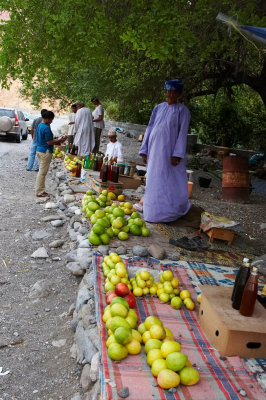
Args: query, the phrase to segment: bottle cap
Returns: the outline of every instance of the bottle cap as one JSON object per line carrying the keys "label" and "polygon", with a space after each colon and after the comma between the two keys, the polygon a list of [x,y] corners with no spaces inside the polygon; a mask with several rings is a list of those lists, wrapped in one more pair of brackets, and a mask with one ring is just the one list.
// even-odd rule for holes
{"label": "bottle cap", "polygon": [[243,263],[248,263],[249,261],[249,259],[247,258],[243,258]]}

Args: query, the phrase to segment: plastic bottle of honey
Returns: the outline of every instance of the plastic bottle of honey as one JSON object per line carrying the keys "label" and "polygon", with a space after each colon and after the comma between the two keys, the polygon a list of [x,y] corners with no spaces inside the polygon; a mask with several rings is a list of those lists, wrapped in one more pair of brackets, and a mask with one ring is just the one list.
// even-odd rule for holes
{"label": "plastic bottle of honey", "polygon": [[258,269],[255,267],[253,267],[251,274],[246,283],[243,294],[240,307],[240,314],[248,317],[253,315],[254,309],[257,297],[258,287]]}

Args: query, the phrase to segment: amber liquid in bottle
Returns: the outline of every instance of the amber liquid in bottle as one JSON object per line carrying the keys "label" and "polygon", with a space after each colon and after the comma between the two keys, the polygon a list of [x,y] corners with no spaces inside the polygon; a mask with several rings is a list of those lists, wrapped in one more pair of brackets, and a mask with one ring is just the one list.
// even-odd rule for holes
{"label": "amber liquid in bottle", "polygon": [[257,271],[258,271],[256,267],[253,267],[251,274],[246,283],[241,302],[240,309],[239,311],[241,315],[249,317],[253,314],[257,296],[258,288],[258,275]]}

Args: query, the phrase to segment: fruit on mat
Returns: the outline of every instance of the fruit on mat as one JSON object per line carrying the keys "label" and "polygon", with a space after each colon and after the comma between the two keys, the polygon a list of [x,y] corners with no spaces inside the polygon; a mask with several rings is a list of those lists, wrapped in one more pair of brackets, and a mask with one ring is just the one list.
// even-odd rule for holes
{"label": "fruit on mat", "polygon": [[164,389],[169,389],[178,386],[180,382],[180,378],[178,374],[173,371],[168,369],[163,369],[165,370],[161,370],[158,375],[157,380],[159,386]]}

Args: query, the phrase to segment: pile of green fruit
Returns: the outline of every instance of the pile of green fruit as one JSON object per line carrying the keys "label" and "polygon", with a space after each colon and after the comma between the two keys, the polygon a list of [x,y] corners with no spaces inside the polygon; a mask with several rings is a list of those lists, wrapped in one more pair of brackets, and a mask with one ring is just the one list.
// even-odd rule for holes
{"label": "pile of green fruit", "polygon": [[74,171],[74,170],[77,166],[77,164],[81,164],[83,162],[77,157],[75,157],[72,161],[71,157],[70,157],[66,155],[64,159],[64,164],[66,169],[71,172]]}
{"label": "pile of green fruit", "polygon": [[[119,206],[118,204],[113,201],[115,195],[111,192],[103,191],[97,199],[89,190],[84,196],[82,200],[82,210],[93,225],[92,229],[89,235],[89,241],[94,245],[109,244],[112,237],[116,236],[123,241],[129,238],[129,233],[138,236],[149,236],[150,232],[148,228],[146,228],[145,221],[141,219],[139,213],[133,211],[131,215],[127,220],[123,204]],[[130,209],[131,203],[127,203],[127,208]]]}
{"label": "pile of green fruit", "polygon": [[64,154],[63,150],[62,152],[57,146],[54,150],[53,155],[54,158],[61,158]]}

